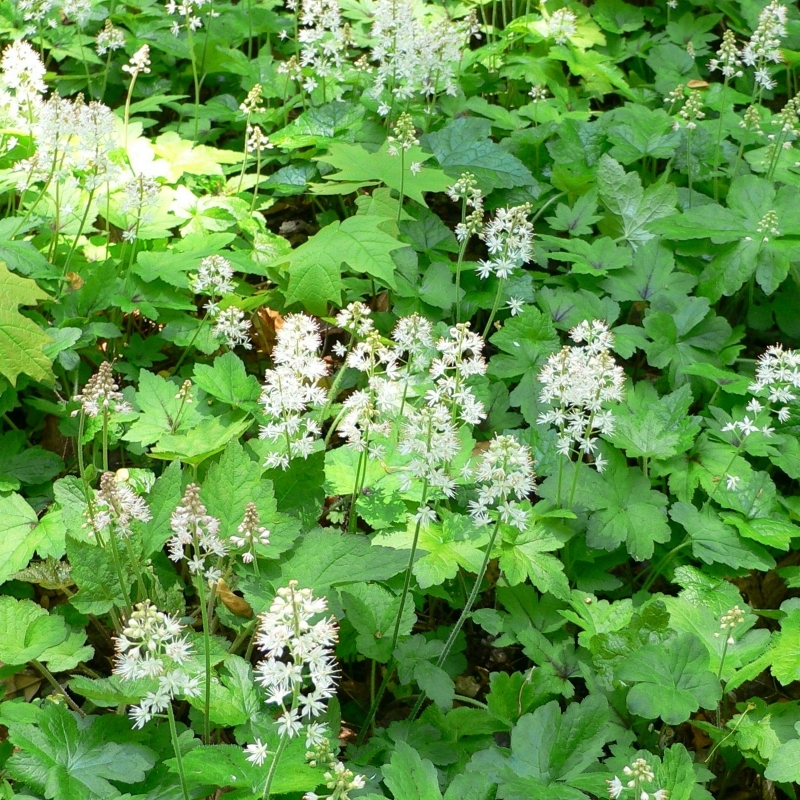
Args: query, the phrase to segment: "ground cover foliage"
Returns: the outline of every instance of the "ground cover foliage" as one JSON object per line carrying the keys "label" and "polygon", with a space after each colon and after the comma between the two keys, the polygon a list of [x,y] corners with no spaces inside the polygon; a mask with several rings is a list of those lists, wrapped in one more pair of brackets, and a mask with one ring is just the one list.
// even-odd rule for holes
{"label": "ground cover foliage", "polygon": [[427,2],[399,0],[133,0],[17,0],[0,5],[0,177],[4,201],[0,233],[0,780],[3,798],[387,798],[399,800],[518,800],[794,798],[800,775],[799,425],[800,179],[800,15],[795,4],[749,0]]}

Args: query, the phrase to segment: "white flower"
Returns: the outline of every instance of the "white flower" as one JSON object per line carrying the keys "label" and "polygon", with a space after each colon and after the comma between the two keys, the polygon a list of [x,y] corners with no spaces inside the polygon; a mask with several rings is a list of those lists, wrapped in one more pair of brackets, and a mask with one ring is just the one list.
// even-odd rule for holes
{"label": "white flower", "polygon": [[[584,452],[593,452],[595,434],[611,435],[614,429],[613,412],[604,405],[621,401],[624,393],[624,372],[614,361],[610,349],[613,344],[613,336],[604,321],[583,322],[570,332],[571,338],[582,346],[565,347],[558,353],[551,355],[537,377],[543,386],[540,395],[540,400],[553,406],[550,410],[540,414],[538,420],[540,424],[551,424],[557,427],[559,452],[568,456],[573,445]],[[595,466],[599,471],[606,462],[595,459]]]}
{"label": "white flower", "polygon": [[256,738],[255,743],[247,745],[244,749],[247,754],[247,760],[259,766],[263,765],[269,752],[266,744],[262,742],[260,738]]}
{"label": "white flower", "polygon": [[470,504],[470,513],[477,524],[485,525],[491,509],[496,509],[499,520],[523,530],[527,527],[527,512],[514,501],[522,501],[535,491],[533,464],[530,449],[511,435],[495,435],[475,466],[473,472],[478,488],[478,498]]}
{"label": "white flower", "polygon": [[97,34],[95,38],[96,53],[102,56],[108,52],[112,52],[122,48],[125,44],[125,38],[122,30],[113,26],[110,19],[106,19],[104,26]]}
{"label": "white flower", "polygon": [[527,203],[522,205],[497,209],[494,218],[486,224],[480,236],[485,242],[490,255],[489,259],[480,262],[479,275],[483,280],[493,274],[502,279],[508,278],[515,269],[529,262],[532,256],[533,226],[527,218],[531,205]]}
{"label": "white flower", "polygon": [[149,54],[150,50],[148,45],[144,44],[134,53],[130,60],[129,64],[123,66],[122,70],[130,74],[134,78],[141,73],[146,74],[150,73],[150,63]]}
{"label": "white flower", "polygon": [[248,502],[242,523],[237,528],[239,536],[231,535],[230,542],[238,548],[247,548],[247,551],[243,554],[242,559],[245,563],[250,563],[254,560],[256,543],[266,546],[270,540],[270,531],[261,525],[257,508],[253,502]]}
{"label": "white flower", "polygon": [[[74,395],[73,399],[81,403],[81,409],[88,417],[95,417],[102,413],[114,412],[119,413],[129,413],[132,409],[131,405],[124,400],[118,386],[114,381],[111,362],[102,362],[97,373],[90,378],[85,385],[82,393]],[[73,411],[72,416],[76,415],[79,411]]]}
{"label": "white flower", "polygon": [[617,800],[621,795],[624,790],[624,787],[621,780],[615,775],[612,781],[607,781],[609,797],[613,800]]}
{"label": "white flower", "polygon": [[507,303],[507,308],[509,309],[511,316],[516,316],[522,313],[524,306],[524,299],[516,297],[510,297]]}
{"label": "white flower", "polygon": [[562,8],[554,12],[550,17],[548,21],[548,35],[558,44],[565,44],[577,31],[575,14],[567,9]]}
{"label": "white flower", "polygon": [[230,350],[240,345],[247,349],[252,349],[252,344],[249,336],[252,326],[243,311],[235,306],[231,306],[217,313],[212,331],[215,337],[223,339]]}
{"label": "white flower", "polygon": [[167,543],[170,559],[176,562],[187,558],[185,548],[191,546],[193,554],[188,561],[190,572],[197,574],[203,573],[207,580],[218,576],[214,567],[209,567],[206,561],[210,558],[221,558],[227,554],[227,545],[219,536],[219,519],[207,514],[207,509],[200,499],[200,487],[192,482],[187,487],[181,502],[170,517],[170,528],[174,533]]}
{"label": "white flower", "polygon": [[727,490],[732,491],[736,491],[739,483],[741,479],[740,476],[730,475],[732,474],[726,474],[726,486]]}
{"label": "white flower", "polygon": [[322,343],[317,322],[304,314],[290,314],[284,320],[283,325],[278,331],[272,355],[275,367],[267,371],[260,401],[268,421],[261,426],[259,437],[277,443],[280,449],[266,458],[265,467],[286,469],[293,457],[307,458],[319,437],[321,430],[318,423],[306,415],[310,409],[324,406],[328,395],[319,385],[320,380],[328,375],[328,365],[318,354]]}
{"label": "white flower", "polygon": [[213,255],[201,260],[197,274],[189,276],[191,290],[198,294],[210,294],[213,298],[234,292],[235,287],[233,280],[233,271],[230,261],[221,256]]}

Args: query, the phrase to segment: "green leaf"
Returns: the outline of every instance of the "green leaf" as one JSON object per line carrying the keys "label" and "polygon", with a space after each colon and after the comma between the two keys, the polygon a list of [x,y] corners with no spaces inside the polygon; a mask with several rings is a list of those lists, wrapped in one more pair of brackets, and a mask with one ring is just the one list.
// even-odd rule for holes
{"label": "green leaf", "polygon": [[283,580],[296,579],[301,587],[313,589],[315,594],[325,594],[331,586],[372,581],[386,580],[397,574],[407,566],[408,558],[404,552],[370,544],[370,540],[363,536],[351,534],[341,534],[329,529],[317,529],[306,533],[293,553],[282,562],[281,571]]}
{"label": "green leaf", "polygon": [[194,429],[200,421],[201,417],[197,410],[197,398],[191,403],[183,403],[177,395],[180,387],[177,383],[143,369],[139,376],[139,384],[135,395],[139,416],[122,438],[126,441],[135,442],[142,445],[151,445],[165,435],[188,431]]}
{"label": "green leaf", "polygon": [[452,707],[455,691],[454,683],[446,671],[434,663],[442,652],[444,642],[439,640],[427,640],[419,633],[399,643],[394,654],[398,664],[398,673],[401,683],[408,684],[414,680],[433,702],[442,709],[448,710]]}
{"label": "green leaf", "polygon": [[691,538],[693,555],[707,564],[722,563],[737,569],[741,568],[767,570],[774,568],[775,562],[767,552],[757,545],[744,542],[734,528],[723,523],[713,509],[707,506],[700,511],[690,503],[680,502],[672,505],[669,513],[671,518],[683,526]]}
{"label": "green leaf", "polygon": [[610,465],[602,475],[603,487],[597,496],[593,496],[589,506],[594,512],[590,518],[586,537],[587,545],[611,551],[624,542],[630,555],[638,561],[650,558],[654,551],[654,544],[668,541],[671,534],[666,518],[667,498],[660,492],[651,489],[649,480],[638,470],[627,467],[623,458],[617,453],[612,453],[610,460]]}
{"label": "green leaf", "polygon": [[43,300],[49,299],[48,295],[38,287],[33,280],[16,275],[8,270],[4,262],[0,261],[0,374],[8,379],[12,386],[16,386],[18,375],[25,374],[37,381],[52,383],[51,360],[44,353],[43,349],[52,342],[50,337],[34,322],[18,312],[19,305],[34,305]]}
{"label": "green leaf", "polygon": [[121,792],[109,781],[132,784],[142,781],[156,762],[156,753],[144,746],[128,742],[120,743],[108,740],[115,722],[112,718],[88,717],[79,724],[75,716],[61,704],[49,703],[44,706],[36,724],[11,724],[9,735],[17,750],[7,764],[8,772],[15,778],[44,793],[45,798],[56,800],[96,800],[119,797]]}
{"label": "green leaf", "polygon": [[646,381],[641,381],[626,390],[625,400],[616,407],[614,433],[609,437],[613,444],[625,451],[626,455],[634,458],[665,459],[687,450],[691,447],[700,429],[699,418],[688,414],[693,401],[690,385],[685,384],[670,395],[659,396],[653,385]]}
{"label": "green leaf", "polygon": [[[391,642],[401,601],[400,597],[392,594],[387,589],[372,583],[349,584],[341,593],[343,606],[348,620],[357,631],[356,646],[359,652],[366,657],[385,663],[391,658]],[[412,603],[406,603],[399,631],[400,637],[409,635],[417,618]]]}
{"label": "green leaf", "polygon": [[[80,591],[71,598],[70,602],[79,611],[85,614],[99,615],[107,612],[113,607],[124,608],[125,602],[119,583],[119,578],[110,554],[97,544],[78,540],[71,536],[67,536],[67,555],[72,567],[72,576]],[[130,573],[122,573],[127,584],[125,588],[129,590],[132,580]]]}
{"label": "green leaf", "polygon": [[[417,548],[425,554],[416,560],[412,570],[422,589],[440,585],[445,581],[456,577],[460,567],[477,574],[483,560],[483,547],[489,539],[487,529],[476,526],[468,516],[442,511],[442,523],[435,522],[420,529]],[[405,531],[376,534],[374,541],[382,546],[402,550],[411,550],[417,521],[410,517]]]}
{"label": "green leaf", "polygon": [[632,265],[611,275],[603,282],[603,287],[616,302],[642,302],[655,303],[662,298],[673,298],[677,302],[691,292],[698,281],[694,276],[677,270],[672,252],[662,245],[657,238],[653,238],[634,250]]}
{"label": "green leaf", "polygon": [[672,212],[677,201],[677,192],[675,186],[671,184],[653,185],[644,190],[639,176],[636,172],[625,173],[624,168],[607,153],[600,158],[597,170],[597,180],[600,197],[611,212],[619,218],[622,238],[633,244],[642,244],[654,236],[649,227],[654,221]]}
{"label": "green leaf", "polygon": [[342,222],[334,222],[326,226],[304,244],[292,251],[287,257],[278,259],[280,263],[288,262],[288,286],[286,294],[286,304],[300,302],[309,312],[321,315],[327,314],[327,302],[340,303],[342,286],[341,271],[343,263],[355,274],[367,274],[375,277],[392,289],[396,286],[394,277],[395,265],[391,255],[392,251],[406,246],[381,228],[381,224],[393,224],[380,216],[355,215]]}
{"label": "green leaf", "polygon": [[259,400],[261,387],[255,376],[248,375],[241,359],[232,352],[228,352],[214,359],[213,366],[196,363],[194,370],[194,383],[210,395],[234,407],[243,406],[248,409]]}
{"label": "green leaf", "polygon": [[673,129],[673,119],[662,108],[650,109],[640,104],[630,104],[610,112],[610,119],[604,120],[609,142],[613,145],[608,154],[626,166],[647,157],[655,159],[667,159],[674,155],[681,140],[681,133]]}
{"label": "green leaf", "polygon": [[448,176],[458,179],[463,172],[470,172],[477,178],[479,187],[487,194],[497,188],[511,188],[535,184],[535,179],[523,163],[489,138],[492,124],[487,120],[470,117],[461,117],[452,120],[441,130],[423,136],[423,144],[432,150],[437,160]]}
{"label": "green leaf", "polygon": [[528,579],[542,593],[549,593],[564,600],[569,595],[569,586],[562,561],[549,553],[563,547],[563,541],[552,535],[540,524],[534,524],[524,531],[505,525],[501,526],[502,536],[496,547],[499,551],[499,566],[510,586],[514,586]]}
{"label": "green leaf", "polygon": [[40,657],[47,649],[61,644],[67,637],[68,631],[62,617],[49,615],[44,608],[27,599],[19,600],[9,596],[0,596],[0,661],[10,665],[21,665]]}
{"label": "green leaf", "polygon": [[492,377],[512,381],[518,384],[511,394],[510,399],[512,404],[519,407],[527,419],[535,419],[538,408],[538,385],[536,376],[549,355],[561,346],[550,316],[529,305],[521,314],[506,321],[502,328],[490,338],[491,344],[499,350],[489,361],[488,374]]}
{"label": "green leaf", "polygon": [[28,503],[19,494],[13,493],[6,496],[0,496],[0,584],[9,579],[11,575],[27,566],[39,543],[42,535],[41,530],[37,530],[38,522],[36,514]]}
{"label": "green leaf", "polygon": [[421,758],[417,751],[403,741],[398,741],[388,764],[384,765],[382,769],[386,786],[391,790],[394,797],[406,800],[442,800],[442,795],[439,787],[436,769],[431,761]]}
{"label": "green leaf", "polygon": [[714,314],[707,298],[689,297],[672,304],[669,310],[648,311],[642,324],[652,343],[645,347],[649,364],[659,368],[668,368],[672,385],[686,381],[681,379],[683,367],[696,365],[699,361],[720,366],[720,355],[729,341],[732,331],[728,321]]}
{"label": "green leaf", "polygon": [[776,634],[773,647],[769,654],[771,658],[771,672],[778,681],[785,686],[800,679],[800,609],[793,609],[789,615],[782,620],[780,633]]}
{"label": "green leaf", "polygon": [[719,680],[708,668],[709,658],[707,650],[693,634],[684,633],[665,643],[657,645],[648,645],[633,653],[624,661],[617,671],[618,678],[627,683],[635,683],[628,693],[627,704],[629,711],[647,719],[662,718],[669,726],[682,723],[701,707],[708,709],[715,709],[722,694]]}
{"label": "green leaf", "polygon": [[[268,766],[259,767],[247,760],[243,748],[235,745],[212,745],[194,747],[183,755],[183,765],[189,786],[215,790],[230,787],[246,790],[244,797],[261,797]],[[304,754],[305,749],[303,737],[293,737],[284,751],[276,769],[271,790],[275,795],[313,790],[322,780],[321,771],[313,769],[305,763]],[[278,744],[277,735],[262,737],[273,754]],[[172,772],[177,774],[177,764],[173,758],[166,762]]]}
{"label": "green leaf", "polygon": [[557,701],[552,701],[521,717],[511,733],[511,755],[506,764],[517,776],[533,778],[538,783],[548,786],[562,784],[579,775],[596,763],[610,737],[609,712],[607,701],[600,695],[591,695],[581,703],[570,703],[563,715]]}
{"label": "green leaf", "polygon": [[[431,156],[415,146],[405,152],[404,157],[388,155],[388,144],[384,144],[378,151],[371,152],[359,145],[335,142],[329,145],[327,153],[314,159],[328,163],[340,171],[326,177],[328,184],[316,185],[317,192],[351,193],[359,186],[374,185],[378,180],[399,193],[402,189],[405,196],[425,206],[424,193],[433,192],[443,192],[451,182],[441,170],[424,164]],[[424,163],[422,168],[416,175],[410,171],[410,165],[415,162]]]}
{"label": "green leaf", "polygon": [[579,645],[586,647],[594,636],[607,633],[612,633],[627,628],[633,616],[632,600],[627,599],[611,602],[603,599],[599,600],[593,596],[575,589],[570,600],[572,610],[560,609],[558,613],[582,629],[578,636]]}
{"label": "green leaf", "polygon": [[769,780],[787,784],[800,782],[800,739],[794,739],[782,744],[771,758],[763,776]]}
{"label": "green leaf", "polygon": [[590,242],[579,239],[566,239],[545,235],[541,235],[540,240],[562,250],[547,253],[550,259],[572,263],[571,273],[602,276],[611,271],[619,270],[628,266],[631,261],[631,254],[630,249],[624,246],[618,246],[610,237],[599,237]]}
{"label": "green leaf", "polygon": [[595,213],[597,209],[597,190],[590,190],[579,197],[571,208],[562,202],[558,204],[554,215],[545,219],[553,230],[568,232],[570,236],[587,236],[593,234],[592,226],[603,217]]}
{"label": "green leaf", "polygon": [[57,645],[50,647],[41,654],[38,659],[47,665],[51,672],[55,673],[72,670],[81,663],[90,661],[95,652],[93,647],[85,644],[86,640],[86,631],[71,631],[65,640]]}

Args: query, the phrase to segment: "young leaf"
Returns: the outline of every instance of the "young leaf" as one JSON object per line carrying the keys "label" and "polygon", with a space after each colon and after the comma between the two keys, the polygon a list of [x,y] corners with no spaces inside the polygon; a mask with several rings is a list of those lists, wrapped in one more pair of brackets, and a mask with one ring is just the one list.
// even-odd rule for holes
{"label": "young leaf", "polygon": [[650,382],[640,381],[628,389],[624,400],[615,411],[615,431],[609,438],[614,445],[624,450],[627,456],[635,458],[662,459],[669,458],[690,448],[700,430],[699,418],[687,414],[693,401],[690,385],[685,384],[670,395],[660,396]]}
{"label": "young leaf", "polygon": [[631,712],[648,719],[660,717],[670,726],[682,723],[701,707],[708,709],[716,708],[722,694],[720,682],[708,668],[709,658],[707,650],[693,634],[684,633],[665,643],[657,645],[648,645],[633,653],[621,664],[617,671],[618,678],[627,683],[636,683],[627,694],[627,707]]}
{"label": "young leaf", "polygon": [[210,395],[234,407],[242,406],[249,410],[258,400],[260,393],[260,385],[255,377],[246,373],[244,363],[233,352],[228,352],[214,359],[213,366],[196,363],[194,371],[194,383]]}
{"label": "young leaf", "polygon": [[491,127],[490,121],[471,117],[460,117],[450,121],[442,130],[425,135],[422,140],[424,145],[432,150],[437,160],[448,176],[457,179],[463,172],[469,172],[476,176],[479,187],[487,194],[495,189],[535,185],[535,180],[526,166],[518,159],[489,138]]}
{"label": "young leaf", "polygon": [[642,244],[654,236],[649,227],[654,221],[669,214],[674,208],[677,201],[677,192],[675,186],[671,184],[654,185],[645,190],[642,186],[640,177],[634,172],[626,173],[621,165],[606,153],[599,161],[597,171],[598,189],[602,200],[611,212],[619,218],[622,236],[627,241],[634,245]]}
{"label": "young leaf", "polygon": [[156,753],[140,744],[110,741],[115,721],[113,717],[89,717],[79,725],[76,716],[62,704],[46,703],[36,724],[11,724],[9,735],[17,750],[7,764],[7,768],[12,777],[29,785],[51,800],[88,800],[119,797],[121,793],[110,781],[130,784],[142,781],[156,762]]}
{"label": "young leaf", "polygon": [[0,374],[8,379],[12,386],[16,386],[18,375],[25,374],[37,381],[52,383],[51,360],[44,353],[43,349],[51,343],[51,339],[36,323],[18,312],[19,305],[34,305],[43,300],[49,299],[48,295],[38,287],[33,280],[21,277],[9,271],[4,262],[0,261]]}
{"label": "young leaf", "polygon": [[436,769],[431,761],[421,758],[417,752],[404,741],[398,741],[388,764],[384,765],[382,769],[386,786],[391,790],[394,797],[406,800],[441,800],[442,796],[439,787]]}
{"label": "young leaf", "polygon": [[0,584],[9,579],[13,573],[26,567],[38,545],[42,535],[41,530],[37,530],[38,522],[36,514],[29,504],[18,494],[14,493],[6,496],[0,496]]}
{"label": "young leaf", "polygon": [[27,599],[19,600],[9,596],[0,596],[0,661],[10,665],[22,665],[31,660],[38,659],[47,649],[61,644],[67,638],[68,630],[61,616],[50,616],[44,608]]}
{"label": "young leaf", "polygon": [[280,263],[288,262],[288,287],[286,293],[286,304],[301,303],[309,312],[321,315],[327,314],[327,302],[340,303],[342,285],[341,272],[343,263],[355,274],[370,274],[392,289],[396,286],[394,277],[395,265],[391,255],[393,251],[406,246],[379,227],[388,221],[380,216],[355,215],[342,222],[332,222],[287,256],[279,259]]}
{"label": "young leaf", "polygon": [[649,480],[638,470],[627,467],[619,454],[615,453],[610,460],[610,468],[603,474],[604,488],[593,499],[590,506],[594,511],[589,521],[586,542],[592,547],[611,550],[624,543],[633,558],[640,561],[650,558],[654,550],[654,544],[668,541],[671,534],[666,518],[667,498],[660,492],[651,489]]}
{"label": "young leaf", "polygon": [[[377,584],[367,583],[351,584],[341,593],[343,606],[348,620],[357,631],[356,644],[359,652],[366,657],[384,663],[388,662],[391,657],[391,641],[400,605],[400,598]],[[400,636],[408,636],[417,618],[412,603],[406,603],[399,631]]]}

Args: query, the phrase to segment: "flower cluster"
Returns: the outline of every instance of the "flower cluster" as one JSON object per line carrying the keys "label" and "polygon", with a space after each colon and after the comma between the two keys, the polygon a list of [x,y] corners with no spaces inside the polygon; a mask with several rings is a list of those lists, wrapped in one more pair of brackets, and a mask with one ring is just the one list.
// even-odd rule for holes
{"label": "flower cluster", "polygon": [[195,575],[200,575],[211,584],[215,584],[221,577],[221,571],[215,562],[209,566],[206,561],[214,558],[219,559],[227,554],[227,545],[219,536],[220,523],[218,519],[208,514],[205,506],[200,499],[200,487],[192,482],[187,487],[180,504],[171,515],[170,526],[173,534],[167,543],[170,559],[177,562],[186,558],[186,547],[192,546],[193,555],[188,561],[189,571]]}
{"label": "flower cluster", "polygon": [[308,792],[303,795],[303,800],[350,800],[349,792],[355,789],[362,789],[365,785],[365,780],[363,776],[355,774],[341,762],[337,761],[329,771],[325,772],[323,776],[330,793],[324,797],[314,792]]}
{"label": "flower cluster", "polygon": [[[701,120],[705,117],[705,113],[702,109],[703,101],[702,94],[697,90],[691,90],[683,106],[680,110],[678,115],[683,122],[686,129],[691,131],[697,127],[697,121]],[[680,129],[680,122],[676,121],[673,126],[674,131]]]}
{"label": "flower cluster", "polygon": [[623,768],[623,773],[628,779],[625,783],[616,776],[611,781],[607,781],[610,800],[616,800],[628,789],[632,790],[632,800],[649,800],[651,796],[655,800],[667,800],[668,792],[664,789],[659,789],[651,793],[643,788],[643,784],[652,783],[655,777],[653,771],[644,758],[638,758],[629,765]]}
{"label": "flower cluster", "polygon": [[287,315],[278,333],[272,355],[275,368],[266,371],[260,402],[269,421],[260,428],[260,438],[285,444],[280,449],[266,457],[265,467],[286,469],[291,459],[298,457],[306,458],[312,451],[321,431],[319,424],[314,420],[305,417],[307,410],[325,405],[328,396],[318,383],[328,374],[327,364],[319,356],[321,341],[318,323],[311,317],[301,314]]}
{"label": "flower cluster", "polygon": [[135,728],[141,728],[157,714],[164,712],[173,698],[179,695],[194,697],[200,695],[199,677],[190,677],[184,667],[192,654],[192,646],[181,633],[183,626],[171,615],[161,612],[148,600],[136,605],[120,636],[115,638],[116,654],[114,672],[124,681],[142,678],[158,678],[158,689],[147,693],[138,705],[132,706],[129,712]]}
{"label": "flower cluster", "polygon": [[159,185],[154,178],[139,174],[123,186],[123,195],[120,207],[120,213],[133,216],[133,221],[128,225],[123,233],[124,240],[128,242],[135,241],[138,237],[139,228],[153,221],[155,217],[156,204],[159,196]]}
{"label": "flower cluster", "polygon": [[[200,16],[205,6],[211,4],[211,0],[181,0],[181,2],[176,2],[176,0],[167,0],[165,8],[169,15],[175,15],[183,18],[183,24],[178,20],[174,20],[171,26],[171,33],[175,36],[179,35],[181,28],[185,26],[188,32],[192,32],[202,28],[203,22]],[[212,9],[207,12],[210,18],[216,17],[220,14]]]}
{"label": "flower cluster", "polygon": [[279,589],[268,611],[261,614],[259,629],[255,639],[256,645],[267,656],[256,667],[256,680],[267,692],[266,702],[282,709],[277,723],[279,733],[290,738],[299,734],[306,724],[313,736],[320,736],[322,726],[310,721],[324,713],[327,700],[335,694],[336,669],[333,651],[338,632],[334,617],[318,617],[328,609],[325,597],[314,598],[311,589],[299,589],[297,581],[291,581],[287,587]]}
{"label": "flower cluster", "polygon": [[800,353],[792,350],[786,350],[780,345],[769,346],[758,360],[755,379],[748,389],[754,396],[746,406],[747,414],[740,420],[731,421],[721,428],[721,432],[732,432],[742,439],[758,431],[767,436],[771,435],[775,429],[767,424],[758,426],[759,418],[763,411],[768,415],[774,413],[781,424],[787,422],[791,415],[790,403],[798,397],[795,390],[800,389]]}
{"label": "flower cluster", "polygon": [[261,524],[257,507],[253,502],[248,502],[242,523],[237,527],[238,536],[234,535],[230,536],[230,543],[239,548],[246,548],[241,560],[245,563],[252,563],[255,558],[255,544],[268,545],[270,540],[270,531]]}
{"label": "flower cluster", "polygon": [[[463,173],[458,180],[447,191],[448,195],[453,202],[461,201],[463,206],[462,221],[456,225],[455,233],[459,242],[463,243],[471,236],[480,232],[483,227],[483,193],[478,187],[476,178],[472,173]],[[470,207],[473,211],[466,212]]]}
{"label": "flower cluster", "polygon": [[508,278],[514,270],[528,262],[532,256],[533,226],[528,219],[530,204],[526,203],[520,206],[501,208],[497,210],[494,217],[485,226],[480,238],[485,241],[490,257],[479,262],[478,273],[479,277],[484,280],[493,274],[502,279]]}
{"label": "flower cluster", "polygon": [[[315,84],[317,77],[323,79],[342,76],[350,38],[349,25],[342,23],[339,0],[302,0],[299,12],[299,22],[298,41],[301,46],[300,55],[300,66],[309,67]],[[314,91],[307,87],[306,91]]]}
{"label": "flower cluster", "polygon": [[85,104],[80,96],[74,101],[67,100],[55,94],[38,106],[38,113],[32,128],[36,151],[30,159],[19,162],[18,166],[27,171],[21,187],[25,189],[30,181],[57,181],[62,184],[82,185],[86,190],[94,191],[104,184],[114,181],[120,175],[121,169],[112,154],[119,146],[115,116],[107,106],[96,101]]}
{"label": "flower cluster", "polygon": [[95,46],[97,54],[101,56],[107,53],[111,53],[125,46],[125,39],[123,31],[112,24],[110,19],[107,18],[102,29],[95,35]]}
{"label": "flower cluster", "polygon": [[741,51],[741,60],[744,64],[755,67],[755,81],[762,89],[771,90],[777,85],[771,76],[767,66],[768,62],[777,63],[782,63],[782,56],[779,48],[781,40],[786,36],[787,8],[776,0],[772,0],[759,15],[758,25],[750,40]]}
{"label": "flower cluster", "polygon": [[[435,403],[418,409],[411,407],[407,413],[401,429],[398,453],[413,456],[403,469],[401,489],[407,492],[414,479],[425,481],[427,486],[447,497],[455,496],[455,482],[450,474],[449,464],[459,453],[461,444],[448,407],[441,403]],[[417,510],[417,522],[429,523],[435,520],[435,511],[424,501]]]}
{"label": "flower cluster", "polygon": [[577,31],[576,23],[577,19],[576,15],[570,10],[561,8],[555,11],[548,19],[548,36],[554,40],[556,44],[565,44]]}
{"label": "flower cluster", "polygon": [[82,411],[86,416],[93,417],[111,412],[128,413],[132,411],[131,405],[124,400],[122,393],[118,391],[119,387],[113,377],[111,362],[102,362],[97,373],[88,380],[81,393],[75,395],[73,399],[81,403],[81,408],[72,412],[73,417]]}
{"label": "flower cluster", "polygon": [[338,429],[339,435],[347,440],[348,445],[359,451],[369,448],[370,455],[376,458],[383,456],[383,448],[370,440],[373,435],[390,436],[394,425],[394,418],[402,405],[403,393],[398,378],[397,350],[386,345],[376,331],[370,330],[363,341],[356,344],[346,358],[346,365],[366,374],[367,378],[366,388],[353,391],[343,402],[342,414]]}
{"label": "flower cluster", "polygon": [[[397,100],[405,102],[417,95],[432,97],[439,93],[454,95],[457,91],[455,67],[461,60],[463,47],[478,30],[474,15],[457,22],[445,17],[427,25],[414,15],[414,4],[397,0],[379,0],[375,3],[372,28],[372,59],[378,62],[371,94],[379,100],[387,89]],[[392,106],[383,100],[377,110],[383,117],[389,114]]]}
{"label": "flower cluster", "polygon": [[148,45],[144,44],[132,55],[129,64],[123,66],[122,70],[130,74],[135,79],[140,73],[146,74],[150,73],[150,59],[149,57],[150,49]]}
{"label": "flower cluster", "polygon": [[399,117],[393,128],[393,136],[389,136],[387,140],[389,144],[388,151],[389,155],[396,156],[402,151],[408,151],[412,147],[419,144],[419,140],[416,137],[415,127],[411,115],[404,112]]}
{"label": "flower cluster", "polygon": [[480,484],[477,500],[470,501],[470,513],[474,521],[480,525],[488,525],[491,521],[490,510],[496,510],[499,520],[523,530],[527,527],[528,518],[527,511],[514,501],[523,501],[535,490],[533,462],[529,447],[520,443],[515,437],[508,435],[496,435],[480,458],[472,471],[475,481]]}
{"label": "flower cluster", "polygon": [[18,40],[7,46],[0,57],[0,71],[2,75],[0,84],[3,88],[0,104],[7,106],[13,117],[29,120],[33,111],[38,105],[42,96],[48,90],[44,80],[46,69],[39,55],[29,43],[23,40]]}
{"label": "flower cluster", "polygon": [[[728,635],[725,642],[729,645],[735,644],[735,640],[732,635],[732,630],[737,626],[743,623],[745,615],[745,611],[736,605],[720,617],[720,631],[728,631]],[[715,632],[714,637],[719,638],[725,633]]]}
{"label": "flower cluster", "polygon": [[234,272],[230,261],[219,255],[213,255],[202,259],[197,273],[189,277],[191,290],[198,294],[210,295],[211,299],[204,306],[208,314],[213,317],[218,313],[219,309],[216,299],[234,291],[233,276]]}
{"label": "flower cluster", "polygon": [[148,522],[152,516],[145,500],[136,494],[129,484],[119,480],[115,474],[110,472],[106,472],[101,476],[99,489],[95,494],[94,508],[90,520],[91,526],[95,532],[111,531],[119,535],[125,536],[131,534],[130,525],[133,520]]}
{"label": "flower cluster", "polygon": [[726,82],[735,77],[741,77],[743,73],[740,68],[742,64],[741,53],[737,47],[735,35],[732,30],[726,29],[724,33],[721,45],[714,58],[709,61],[707,66],[711,72],[719,70]]}
{"label": "flower cluster", "polygon": [[470,377],[485,374],[487,367],[482,353],[485,343],[480,335],[471,331],[469,323],[460,323],[448,329],[447,336],[442,336],[434,343],[439,355],[432,360],[429,371],[435,382],[434,388],[427,392],[425,398],[429,405],[442,403],[449,408],[454,419],[460,419],[464,424],[477,425],[486,417],[485,409],[466,384]]}
{"label": "flower cluster", "polygon": [[214,326],[212,330],[214,336],[224,341],[228,348],[232,349],[240,345],[246,349],[252,349],[252,344],[249,336],[252,326],[243,311],[235,306],[231,306],[223,310],[217,312]]}
{"label": "flower cluster", "polygon": [[[594,453],[598,434],[610,435],[614,428],[614,416],[611,410],[603,407],[605,403],[622,401],[624,392],[624,372],[614,361],[610,349],[613,345],[613,336],[604,321],[595,320],[591,322],[584,321],[569,333],[576,343],[586,342],[584,346],[565,346],[561,351],[550,356],[537,377],[543,387],[540,396],[541,402],[554,405],[550,410],[539,415],[538,423],[555,425],[558,431],[557,447],[560,453],[568,456],[575,444],[583,454]],[[598,454],[593,461],[598,472],[604,468],[605,460]]]}

